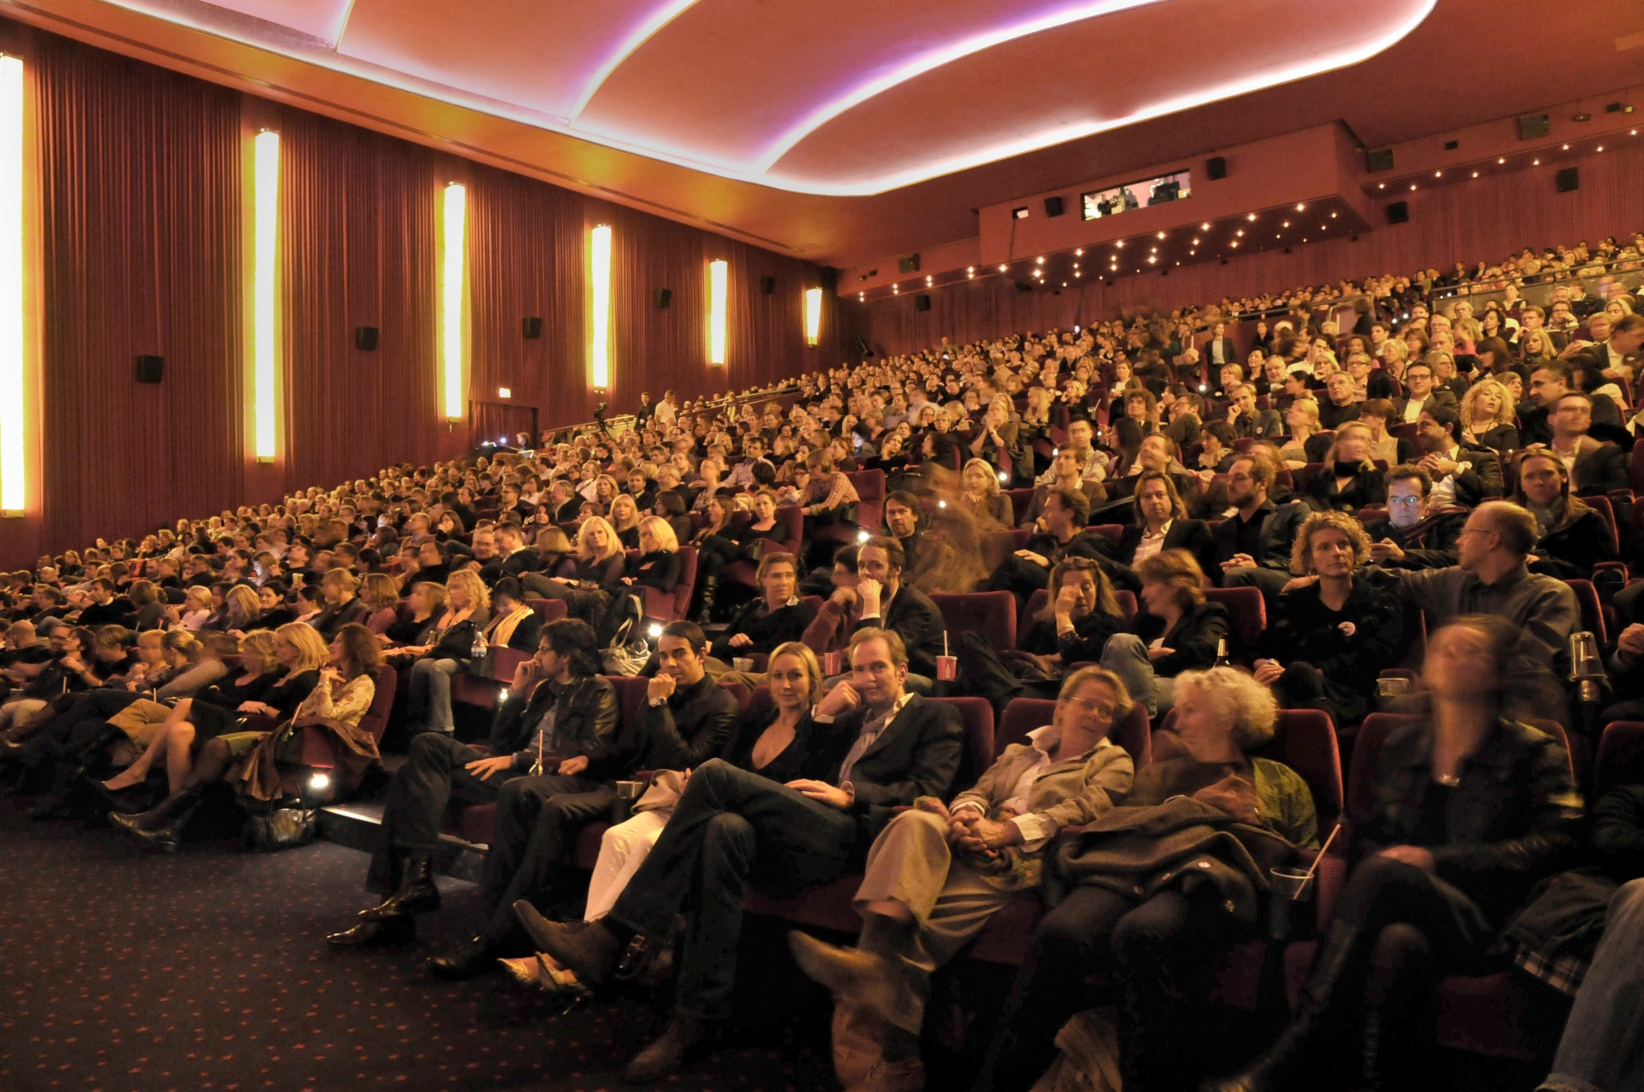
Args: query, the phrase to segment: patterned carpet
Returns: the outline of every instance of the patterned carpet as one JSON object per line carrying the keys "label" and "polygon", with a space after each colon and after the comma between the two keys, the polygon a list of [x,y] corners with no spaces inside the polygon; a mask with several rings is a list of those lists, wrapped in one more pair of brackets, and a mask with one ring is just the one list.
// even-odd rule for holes
{"label": "patterned carpet", "polygon": [[[423,942],[402,952],[334,953],[321,940],[370,902],[361,889],[366,855],[324,842],[274,855],[247,855],[233,845],[189,844],[176,856],[155,853],[113,830],[85,831],[76,823],[30,821],[16,800],[0,801],[0,924],[5,945],[0,967],[0,1089],[5,1092],[219,1090],[292,1092],[370,1089],[425,1090],[511,1089],[594,1090],[624,1088],[619,1069],[659,1028],[656,1012],[632,1000],[578,1008],[567,1014],[500,975],[461,985],[436,982],[422,968],[423,960],[471,931],[480,907],[472,886],[453,883],[441,914],[423,918]],[[743,1021],[721,1052],[654,1088],[723,1092],[810,1092],[838,1087],[827,1062],[827,1005],[798,975],[770,972],[780,950],[778,934],[753,937],[762,955],[744,960],[753,988],[740,991],[759,1022]]]}

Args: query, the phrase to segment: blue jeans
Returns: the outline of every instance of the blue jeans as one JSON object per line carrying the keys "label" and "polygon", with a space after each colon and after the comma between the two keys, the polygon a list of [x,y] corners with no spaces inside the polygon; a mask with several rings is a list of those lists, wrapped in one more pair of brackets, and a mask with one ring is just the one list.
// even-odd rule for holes
{"label": "blue jeans", "polygon": [[1578,992],[1560,1042],[1552,1072],[1540,1088],[1549,1092],[1616,1092],[1644,1088],[1644,962],[1637,957],[1644,944],[1644,878],[1624,884],[1611,899],[1604,931],[1591,967]]}

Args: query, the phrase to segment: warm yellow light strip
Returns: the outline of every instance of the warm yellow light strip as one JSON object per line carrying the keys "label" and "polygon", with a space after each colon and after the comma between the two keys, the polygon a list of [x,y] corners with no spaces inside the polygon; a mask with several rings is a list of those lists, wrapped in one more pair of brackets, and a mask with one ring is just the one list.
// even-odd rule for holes
{"label": "warm yellow light strip", "polygon": [[819,343],[822,303],[822,291],[819,287],[805,290],[804,298],[805,340],[809,347],[817,347]]}
{"label": "warm yellow light strip", "polygon": [[272,462],[277,454],[277,297],[278,196],[280,137],[275,131],[262,131],[254,140],[253,201],[254,208],[253,267],[253,376],[255,457],[261,462]]}
{"label": "warm yellow light strip", "polygon": [[460,419],[463,415],[463,303],[465,295],[465,239],[466,191],[463,185],[452,183],[445,188],[443,207],[443,259],[441,275],[441,366],[443,411],[446,419]]}
{"label": "warm yellow light strip", "polygon": [[25,291],[24,198],[25,151],[24,146],[24,63],[15,57],[0,57],[0,509],[8,515],[22,515],[26,509],[25,370],[24,297]]}
{"label": "warm yellow light strip", "polygon": [[724,365],[726,361],[728,273],[728,261],[716,260],[709,263],[709,362],[714,365]]}
{"label": "warm yellow light strip", "polygon": [[608,390],[610,383],[611,349],[610,339],[612,250],[612,228],[608,225],[598,225],[592,229],[590,236],[590,289],[591,323],[590,362],[593,385],[596,390]]}

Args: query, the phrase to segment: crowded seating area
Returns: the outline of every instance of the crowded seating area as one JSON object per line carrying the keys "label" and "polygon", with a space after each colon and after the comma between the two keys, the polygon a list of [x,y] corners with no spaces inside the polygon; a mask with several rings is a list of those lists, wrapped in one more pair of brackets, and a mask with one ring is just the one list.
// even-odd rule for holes
{"label": "crowded seating area", "polygon": [[[428,953],[430,981],[501,975],[574,1004],[640,994],[670,1014],[625,1070],[631,1082],[667,1078],[714,1052],[732,1021],[745,917],[788,924],[790,966],[832,994],[832,1063],[846,1089],[1073,1089],[1094,1070],[1125,1089],[1441,1088],[1506,1073],[1504,1086],[1572,1092],[1634,1088],[1644,868],[1644,464],[1633,461],[1644,328],[1644,234],[1397,274],[863,361],[718,401],[645,398],[637,411],[293,495],[55,554],[4,576],[0,775],[36,820],[116,827],[133,853],[296,849],[313,840],[328,806],[375,807],[381,830],[360,878],[374,901],[310,943],[342,953],[411,946],[443,900],[437,877],[454,846],[477,852],[484,923],[463,947]],[[1252,1027],[1233,1057],[1185,1029],[1231,1012]]]}

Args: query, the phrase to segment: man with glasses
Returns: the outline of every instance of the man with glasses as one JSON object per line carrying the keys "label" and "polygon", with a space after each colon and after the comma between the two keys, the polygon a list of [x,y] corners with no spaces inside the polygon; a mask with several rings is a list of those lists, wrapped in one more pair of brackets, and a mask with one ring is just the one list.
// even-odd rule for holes
{"label": "man with glasses", "polygon": [[437,909],[441,899],[434,882],[432,857],[438,846],[440,823],[452,796],[469,804],[495,803],[508,782],[531,773],[538,762],[573,786],[601,787],[592,775],[613,776],[605,769],[619,764],[618,705],[611,684],[601,677],[597,641],[591,626],[577,619],[563,619],[544,627],[536,655],[517,669],[510,696],[499,711],[487,750],[467,746],[442,733],[425,733],[412,739],[408,759],[390,783],[382,825],[382,847],[373,855],[367,880],[367,889],[390,896],[379,905],[361,913],[362,923],[326,939],[335,948],[360,948],[384,943],[404,945],[415,939],[415,914]]}
{"label": "man with glasses", "polygon": [[1455,394],[1447,388],[1439,388],[1435,391],[1432,367],[1424,361],[1411,363],[1402,378],[1407,397],[1395,401],[1395,417],[1398,422],[1415,423],[1423,410],[1435,405],[1445,405],[1452,409],[1457,407]]}
{"label": "man with glasses", "polygon": [[858,629],[850,645],[851,674],[803,718],[796,734],[821,744],[815,776],[779,784],[715,758],[694,771],[674,813],[652,851],[606,917],[594,923],[551,923],[522,900],[514,909],[535,943],[591,987],[642,973],[655,952],[671,949],[680,916],[685,926],[673,1019],[664,1033],[630,1062],[625,1075],[629,1081],[654,1080],[677,1071],[694,1055],[707,1050],[730,1015],[745,888],[753,869],[796,889],[826,883],[861,867],[869,846],[899,808],[921,797],[945,797],[958,773],[963,743],[961,719],[954,708],[906,691],[907,655],[900,638],[886,629]]}
{"label": "man with glasses", "polygon": [[1371,540],[1371,561],[1384,568],[1417,569],[1440,568],[1455,565],[1457,558],[1457,545],[1467,514],[1462,512],[1431,513],[1432,478],[1422,467],[1403,463],[1389,470],[1386,476],[1388,516],[1366,522],[1365,529]]}

